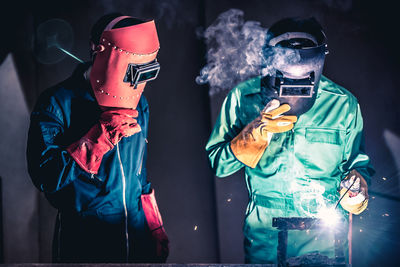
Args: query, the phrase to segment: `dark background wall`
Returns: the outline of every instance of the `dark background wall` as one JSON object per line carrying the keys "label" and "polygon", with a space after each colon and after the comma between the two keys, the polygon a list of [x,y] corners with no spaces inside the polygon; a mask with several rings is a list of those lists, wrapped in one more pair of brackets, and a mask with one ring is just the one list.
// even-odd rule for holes
{"label": "dark background wall", "polygon": [[1,63],[0,70],[0,175],[3,179],[4,258],[6,262],[49,262],[55,211],[30,183],[24,156],[29,114],[40,92],[68,77],[78,63],[69,56],[54,64],[39,63],[32,50],[35,29],[43,22],[53,18],[64,19],[72,28],[74,41],[70,51],[85,61],[89,59],[88,37],[91,25],[103,14],[116,11],[139,17],[152,17],[156,19],[161,46],[159,60],[162,68],[158,79],[147,85],[145,93],[150,105],[150,117],[148,165],[149,179],[153,182],[167,231],[171,240],[171,254],[168,262],[210,262],[243,263],[243,238],[241,230],[247,196],[242,172],[225,179],[215,179],[208,166],[204,147],[222,101],[230,87],[209,98],[207,86],[196,85],[195,79],[204,63],[206,48],[195,32],[207,27],[223,12],[231,8],[243,9],[246,20],[260,21],[264,27],[285,16],[315,16],[326,30],[330,53],[326,62],[324,74],[355,94],[359,100],[364,118],[367,151],[371,157],[377,172],[372,181],[370,209],[354,220],[354,266],[386,266],[400,264],[396,254],[400,251],[399,211],[400,173],[400,121],[399,114],[400,96],[397,81],[400,57],[394,40],[397,29],[395,8],[389,1],[335,0],[226,1],[196,0],[99,1],[88,0],[84,1],[37,1],[33,3],[17,1],[1,11],[3,30],[0,54]]}

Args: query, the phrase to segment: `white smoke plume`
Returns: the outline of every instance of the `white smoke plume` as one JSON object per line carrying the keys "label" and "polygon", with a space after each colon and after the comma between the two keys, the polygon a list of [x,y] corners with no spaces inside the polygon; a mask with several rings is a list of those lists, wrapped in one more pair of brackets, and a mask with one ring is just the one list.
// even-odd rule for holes
{"label": "white smoke plume", "polygon": [[214,95],[219,92],[225,90],[229,90],[239,83],[255,76],[262,75],[273,74],[275,70],[284,65],[290,63],[294,63],[301,59],[299,55],[293,51],[277,48],[269,49],[263,52],[267,29],[262,27],[260,22],[254,21],[244,21],[244,11],[236,9],[232,9],[220,14],[216,20],[206,29],[202,35],[207,46],[207,65],[202,68],[199,75],[196,79],[197,84],[204,84],[209,83],[210,87],[209,95]]}
{"label": "white smoke plume", "polygon": [[200,75],[195,79],[198,84],[210,83],[210,95],[213,95],[224,89],[230,89],[238,83],[252,77],[260,74],[260,68],[262,61],[262,48],[264,44],[266,29],[260,26],[260,22],[252,21],[244,22],[244,12],[237,9],[231,9],[219,15],[215,22],[206,29],[203,36],[207,46],[207,65],[201,70]]}

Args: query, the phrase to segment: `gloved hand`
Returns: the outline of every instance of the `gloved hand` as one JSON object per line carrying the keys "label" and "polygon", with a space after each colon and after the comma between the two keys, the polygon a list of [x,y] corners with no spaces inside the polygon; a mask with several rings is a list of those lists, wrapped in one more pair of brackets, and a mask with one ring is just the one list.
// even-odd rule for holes
{"label": "gloved hand", "polygon": [[112,108],[107,110],[102,113],[99,120],[100,124],[103,128],[106,136],[110,142],[111,142],[115,145],[124,137],[128,137],[132,135],[141,131],[140,125],[138,124],[136,119],[138,116],[137,110]]}
{"label": "gloved hand", "polygon": [[290,130],[294,127],[294,123],[298,120],[296,116],[288,116],[280,115],[290,110],[290,106],[287,104],[280,105],[279,100],[274,99],[267,104],[261,113],[261,115],[251,122],[231,141],[230,146],[233,153],[239,161],[252,168],[256,166],[268,145],[274,133],[282,133]]}
{"label": "gloved hand", "polygon": [[93,174],[97,174],[99,168],[104,154],[110,150],[124,137],[130,136],[141,131],[140,126],[135,119],[138,115],[137,110],[127,109],[120,109],[112,108],[114,109],[109,109],[103,112],[100,117],[99,122],[90,129],[88,133],[79,140],[68,147],[67,150],[77,163],[81,167],[86,171]]}
{"label": "gloved hand", "polygon": [[[357,215],[364,211],[367,207],[368,203],[368,186],[364,178],[356,170],[352,170],[346,178],[341,182],[340,197],[343,197],[340,203],[343,208],[349,212]],[[347,189],[349,191],[346,193]]]}
{"label": "gloved hand", "polygon": [[155,245],[155,262],[165,263],[166,260],[169,254],[169,240],[164,228],[162,218],[160,213],[158,207],[155,196],[154,189],[148,194],[142,194],[141,196],[142,206],[150,232],[151,232],[152,240]]}

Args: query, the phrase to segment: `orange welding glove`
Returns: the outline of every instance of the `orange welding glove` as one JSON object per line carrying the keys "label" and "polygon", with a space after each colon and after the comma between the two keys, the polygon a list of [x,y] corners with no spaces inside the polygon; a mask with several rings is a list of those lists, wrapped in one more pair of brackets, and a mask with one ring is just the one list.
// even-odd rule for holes
{"label": "orange welding glove", "polygon": [[231,141],[230,146],[233,153],[239,161],[252,168],[256,166],[265,150],[269,144],[274,133],[282,133],[290,130],[294,127],[294,123],[298,120],[296,116],[288,116],[280,115],[290,110],[290,106],[287,104],[280,105],[279,100],[274,99],[267,104],[261,113],[260,116],[251,122]]}
{"label": "orange welding glove", "polygon": [[360,214],[367,208],[368,204],[368,187],[367,183],[363,177],[356,170],[352,170],[346,178],[341,182],[340,197],[343,197],[340,202],[342,207],[347,211],[356,215]]}
{"label": "orange welding glove", "polygon": [[117,109],[113,108],[105,111],[100,115],[99,123],[95,124],[88,132],[87,134],[67,148],[68,152],[80,167],[86,171],[93,174],[97,174],[99,168],[104,154],[111,150],[122,138],[130,136],[141,131],[140,126],[135,119],[138,115],[137,110],[127,109]]}

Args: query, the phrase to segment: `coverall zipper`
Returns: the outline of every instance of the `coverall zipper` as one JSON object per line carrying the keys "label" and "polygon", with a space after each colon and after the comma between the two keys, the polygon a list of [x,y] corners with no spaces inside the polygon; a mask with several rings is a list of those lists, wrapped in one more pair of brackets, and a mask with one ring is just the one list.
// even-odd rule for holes
{"label": "coverall zipper", "polygon": [[[287,170],[286,172],[289,178],[291,183],[293,182],[293,177],[295,177],[294,170],[295,169],[294,162],[294,129],[291,129],[288,133],[288,152],[289,150],[288,157],[288,166],[290,166]],[[285,216],[289,216],[289,211],[291,207],[285,206]],[[290,197],[292,197],[289,195],[288,197],[285,193],[285,198]],[[285,205],[289,205],[288,204],[287,200]]]}
{"label": "coverall zipper", "polygon": [[125,220],[125,228],[126,248],[126,262],[130,261],[129,260],[129,242],[128,223],[128,215],[126,201],[126,178],[125,176],[121,158],[120,153],[119,145],[117,142],[117,151],[120,168],[122,176],[122,187],[123,185],[122,197],[124,210]]}
{"label": "coverall zipper", "polygon": [[[139,166],[139,171],[138,169],[137,175],[140,175],[141,173],[143,162],[144,157],[144,153],[146,148],[144,147],[141,154],[141,158]],[[147,145],[148,141],[146,137],[145,140],[145,141]]]}

